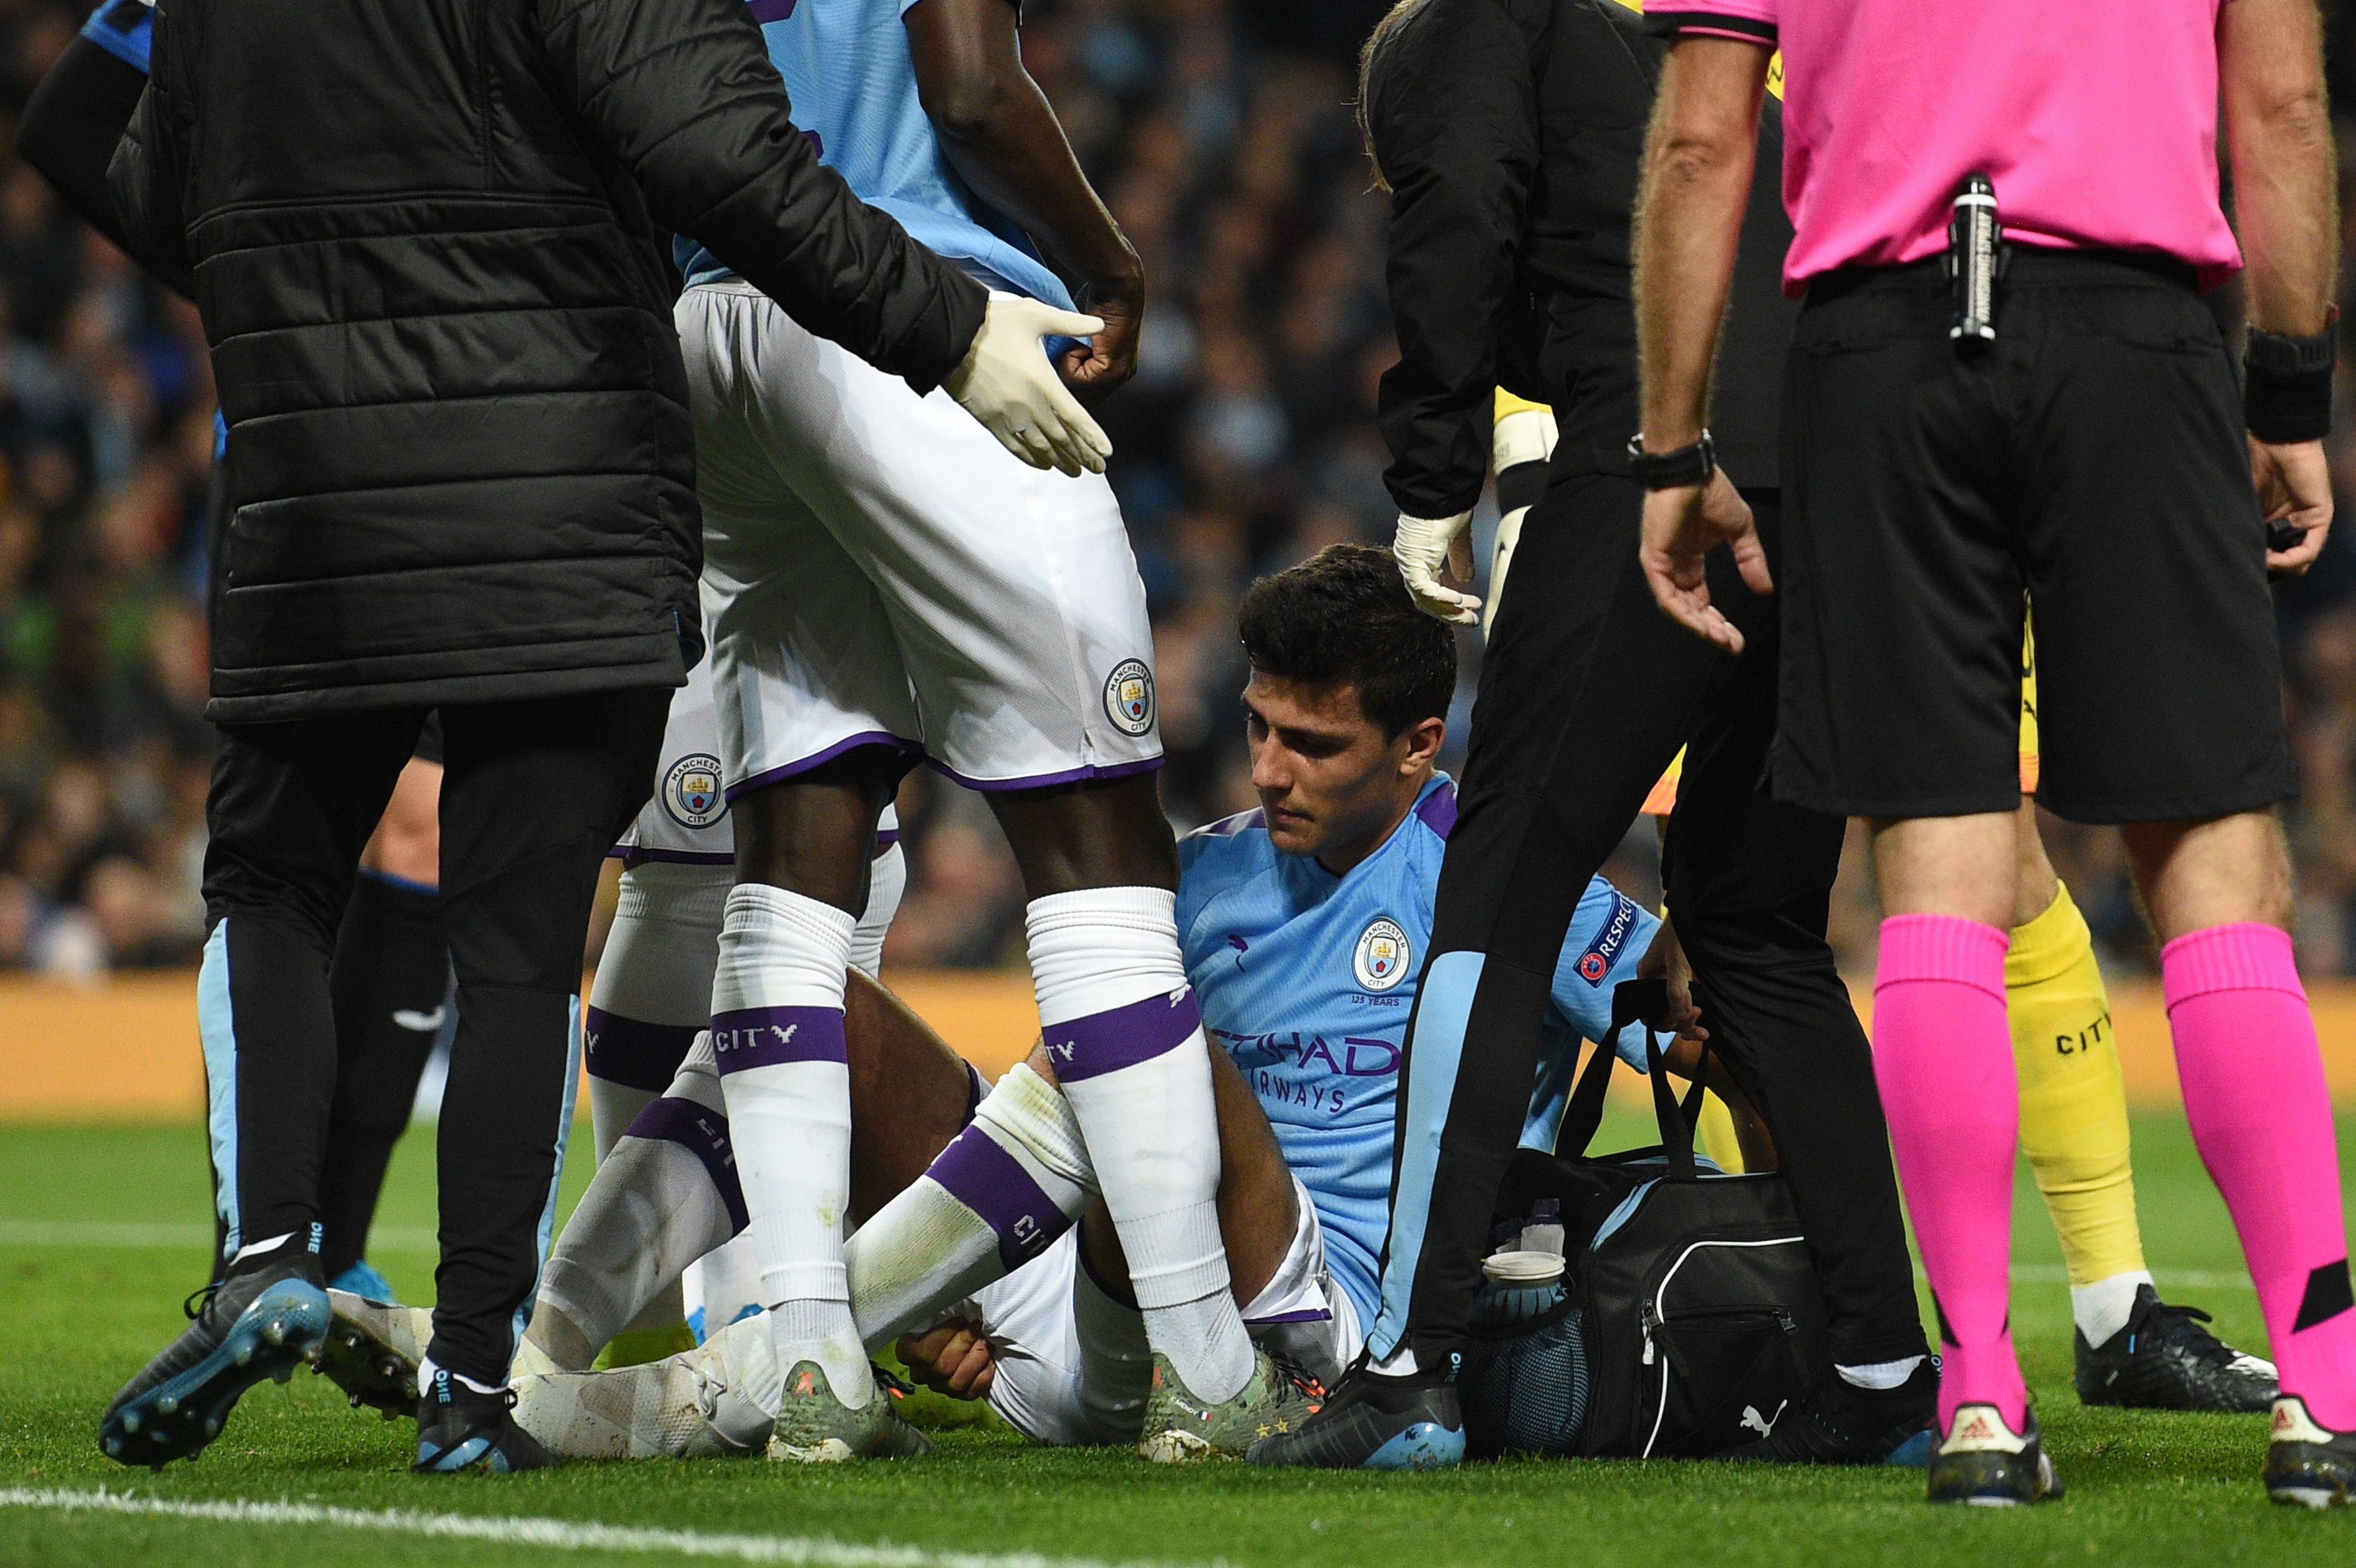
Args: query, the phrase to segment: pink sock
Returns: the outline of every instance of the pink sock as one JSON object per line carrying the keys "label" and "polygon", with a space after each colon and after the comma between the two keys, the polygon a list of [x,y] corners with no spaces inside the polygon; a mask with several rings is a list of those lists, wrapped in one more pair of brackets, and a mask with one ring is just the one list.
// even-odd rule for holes
{"label": "pink sock", "polygon": [[2235,923],[2198,930],[2167,944],[2161,954],[2163,979],[2187,1115],[2196,1145],[2231,1212],[2254,1283],[2284,1392],[2302,1397],[2314,1419],[2334,1431],[2356,1430],[2356,1310],[2351,1310],[2348,1253],[2331,1109],[2315,1029],[2286,933],[2268,924]]}
{"label": "pink sock", "polygon": [[2016,1433],[2026,1420],[2027,1392],[2008,1330],[2009,1230],[2019,1121],[2018,1083],[2006,1008],[2004,965],[2009,935],[1997,928],[1955,917],[1920,914],[1893,917],[1882,923],[1872,1031],[1877,1077],[1904,1194],[1940,1312],[1944,1361],[1939,1400],[1940,1430],[1949,1431],[1959,1404],[1992,1403]]}

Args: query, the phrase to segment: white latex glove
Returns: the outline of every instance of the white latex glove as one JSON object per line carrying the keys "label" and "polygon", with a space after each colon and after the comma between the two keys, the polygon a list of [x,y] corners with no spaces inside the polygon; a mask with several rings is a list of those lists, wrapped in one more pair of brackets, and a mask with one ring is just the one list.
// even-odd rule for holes
{"label": "white latex glove", "polygon": [[1459,581],[1471,581],[1470,542],[1464,533],[1472,514],[1468,511],[1442,519],[1419,519],[1401,513],[1397,524],[1393,554],[1408,590],[1419,609],[1436,618],[1460,625],[1478,624],[1482,601],[1476,596],[1450,589],[1438,580],[1440,568],[1448,565]]}
{"label": "white latex glove", "polygon": [[[1550,409],[1521,406],[1497,416],[1493,428],[1493,470],[1498,476],[1526,464],[1543,464],[1549,460],[1558,438],[1558,424]],[[1502,515],[1493,543],[1486,605],[1481,617],[1484,635],[1492,628],[1528,506],[1520,506]]]}
{"label": "white latex glove", "polygon": [[1103,472],[1112,448],[1105,433],[1062,384],[1041,343],[1049,335],[1088,338],[1105,328],[1102,319],[1066,312],[1027,298],[994,294],[988,302],[985,319],[963,361],[943,382],[947,391],[1012,453],[1035,468],[1055,468],[1067,475]]}

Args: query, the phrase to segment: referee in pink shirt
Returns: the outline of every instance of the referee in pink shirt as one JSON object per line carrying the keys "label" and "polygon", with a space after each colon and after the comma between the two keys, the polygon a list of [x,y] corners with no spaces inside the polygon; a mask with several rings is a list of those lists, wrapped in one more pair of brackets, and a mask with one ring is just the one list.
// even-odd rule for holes
{"label": "referee in pink shirt", "polygon": [[[2315,0],[2083,0],[2062,29],[2042,0],[1660,0],[1647,25],[1673,37],[1646,154],[1637,236],[1643,450],[1661,456],[1644,511],[1644,565],[1663,608],[1701,635],[1733,647],[1740,636],[1709,603],[1702,558],[1723,541],[1755,590],[1769,584],[1747,506],[1709,462],[1705,409],[1772,49],[1785,55],[1786,288],[1806,301],[1788,359],[1784,416],[1781,728],[1769,771],[1780,799],[1870,820],[1884,910],[1873,1025],[1877,1077],[1937,1307],[1945,1357],[1931,1499],[2008,1503],[2058,1495],[2009,1337],[2007,1312],[2017,1099],[2003,977],[2013,891],[2019,649],[2027,607],[2036,611],[2044,805],[2073,821],[2118,825],[2156,930],[2190,1129],[2238,1228],[2282,1378],[2264,1481],[2276,1501],[2348,1504],[2356,1487],[2356,1321],[2328,1088],[2287,932],[2291,873],[2272,806],[2295,792],[2267,574],[2303,571],[2320,549],[2332,509],[2324,454],[2334,356],[2337,205]],[[2245,269],[2250,324],[2243,384],[2200,291]],[[2221,91],[2241,240],[2220,209],[2216,129]]]}

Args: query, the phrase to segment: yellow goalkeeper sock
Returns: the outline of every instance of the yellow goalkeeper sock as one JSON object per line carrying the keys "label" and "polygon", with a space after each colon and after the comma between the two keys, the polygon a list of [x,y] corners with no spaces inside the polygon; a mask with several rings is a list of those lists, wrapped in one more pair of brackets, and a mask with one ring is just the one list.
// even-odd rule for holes
{"label": "yellow goalkeeper sock", "polygon": [[2125,1321],[2137,1284],[2147,1280],[2136,1210],[2124,1084],[2104,987],[2085,921],[2063,886],[2042,915],[2013,930],[2005,972],[2020,1095],[2020,1139],[2060,1240],[2079,1321],[2091,1342],[2099,1343]]}
{"label": "yellow goalkeeper sock", "polygon": [[1747,1168],[1730,1111],[1715,1092],[1706,1092],[1699,1116],[1700,1143],[1703,1150],[1724,1170],[1730,1173],[1741,1173]]}

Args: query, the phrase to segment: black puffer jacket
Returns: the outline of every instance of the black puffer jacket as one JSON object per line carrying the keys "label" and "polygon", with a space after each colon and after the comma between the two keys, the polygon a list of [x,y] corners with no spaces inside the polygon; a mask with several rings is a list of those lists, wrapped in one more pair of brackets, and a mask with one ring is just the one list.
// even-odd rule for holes
{"label": "black puffer jacket", "polygon": [[700,531],[687,389],[653,225],[697,236],[806,325],[927,390],[958,365],[979,327],[987,296],[817,164],[743,0],[164,0],[156,22],[153,80],[110,174],[139,259],[193,283],[228,422],[228,536],[209,715],[220,722],[278,720],[343,709],[490,700],[679,682],[699,651]]}

